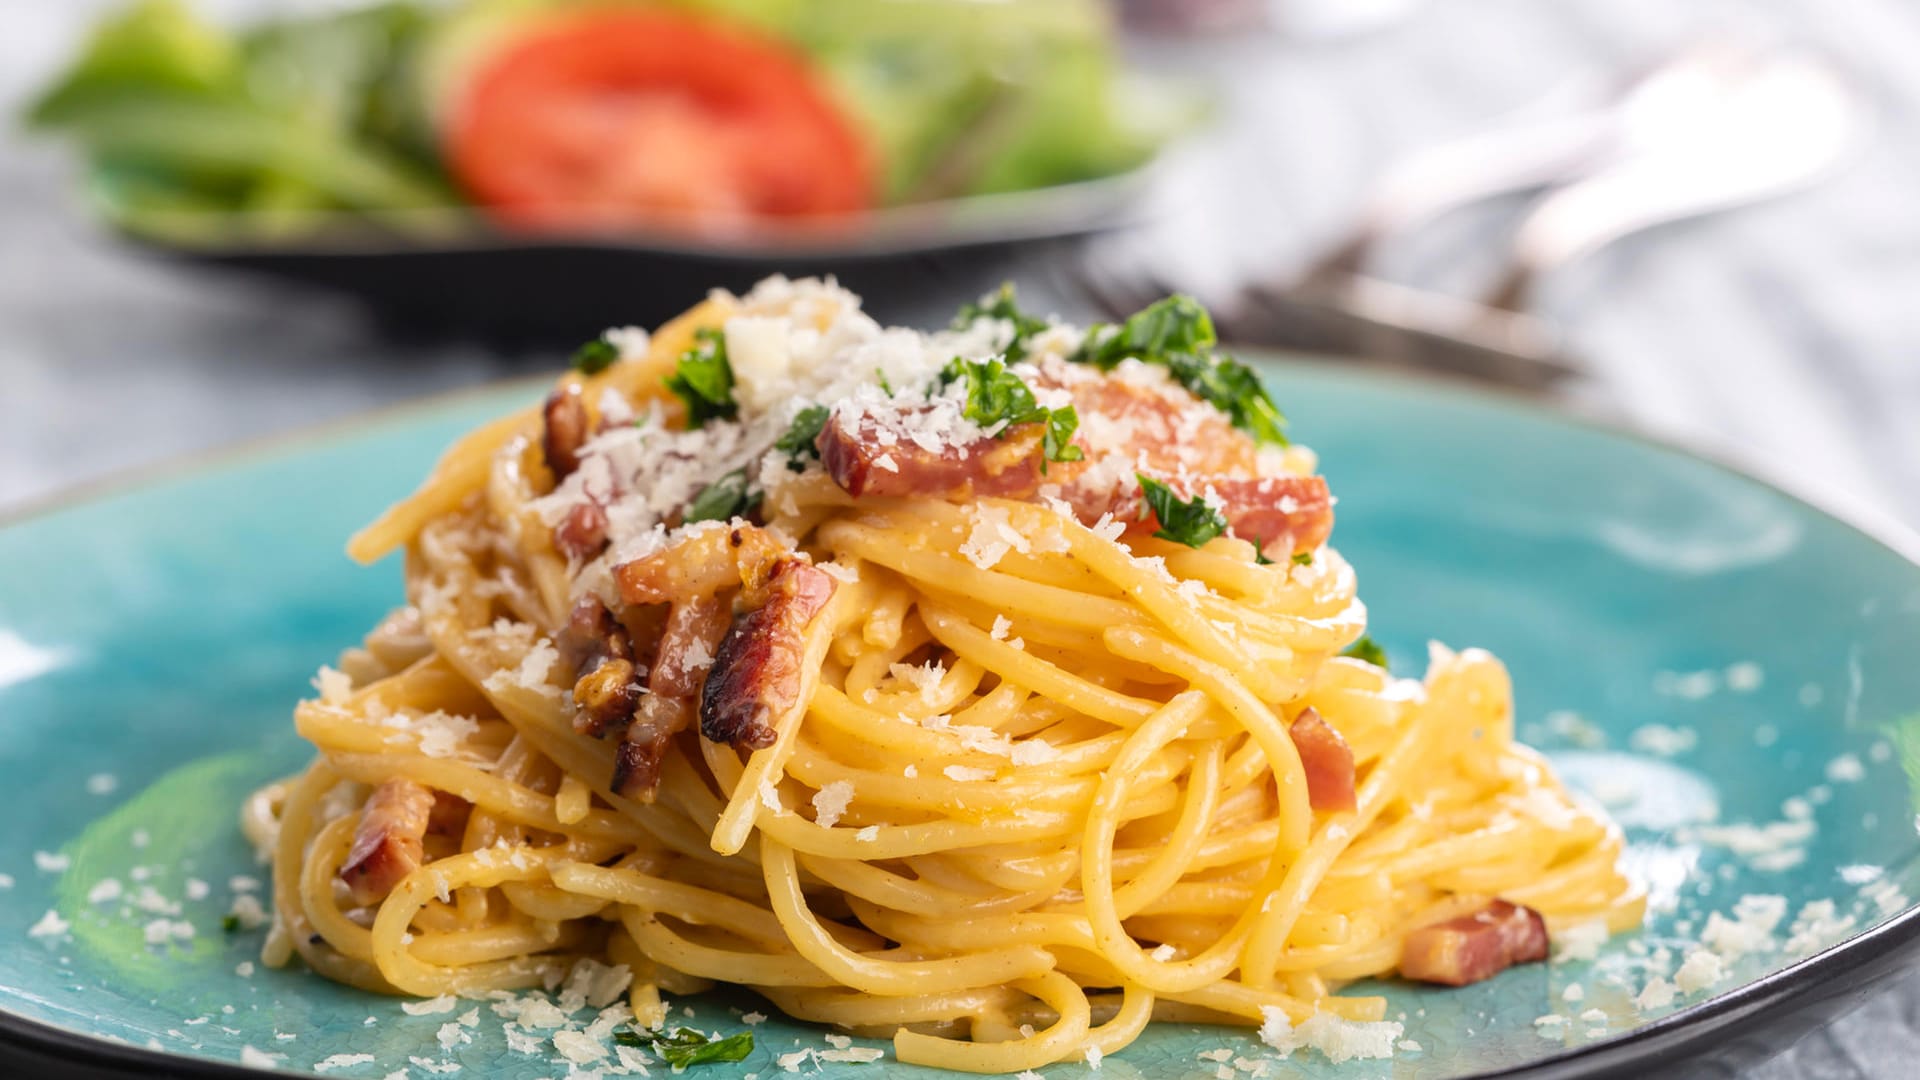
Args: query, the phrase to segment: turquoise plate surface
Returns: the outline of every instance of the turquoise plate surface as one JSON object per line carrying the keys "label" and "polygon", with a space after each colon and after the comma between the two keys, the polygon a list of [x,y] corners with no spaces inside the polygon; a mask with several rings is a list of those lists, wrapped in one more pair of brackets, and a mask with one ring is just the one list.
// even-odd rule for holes
{"label": "turquoise plate surface", "polygon": [[[1293,363],[1268,369],[1299,436],[1318,450],[1340,502],[1335,542],[1359,570],[1375,633],[1402,671],[1423,667],[1429,639],[1493,649],[1515,674],[1519,730],[1629,829],[1631,862],[1650,888],[1654,909],[1644,930],[1609,941],[1593,959],[1563,957],[1460,990],[1379,985],[1407,1040],[1391,1061],[1332,1062],[1305,1050],[1263,1075],[1440,1077],[1478,1074],[1593,1075],[1708,1053],[1724,1062],[1762,1055],[1867,991],[1920,942],[1914,788],[1902,766],[1920,767],[1920,577],[1905,536],[1865,532],[1748,475],[1685,453],[1477,393]],[[234,826],[243,794],[306,761],[288,714],[318,667],[357,637],[401,595],[397,562],[360,569],[341,555],[343,538],[413,484],[456,434],[540,393],[526,384],[404,411],[30,516],[0,531],[0,788],[12,813],[0,846],[0,1061],[67,1062],[66,1075],[229,1075],[242,1059],[302,1074],[333,1057],[330,1077],[443,1076],[567,1076],[565,1060],[510,1051],[487,1005],[470,1029],[453,1013],[421,1016],[297,969],[256,969],[261,931],[223,929],[223,918],[261,869]],[[1104,1077],[1214,1077],[1222,1065],[1198,1055],[1224,1047],[1254,1063],[1273,1056],[1245,1031],[1163,1025],[1103,1064]],[[1657,972],[1674,975],[1705,933],[1731,956],[1726,921],[1746,895],[1747,930],[1778,917],[1711,985],[1662,1003],[1642,990]],[[774,1019],[758,1026],[758,1048],[742,1065],[701,1067],[714,1076],[784,1076],[774,1057],[823,1043],[819,1029]],[[754,998],[713,995],[685,1003],[706,1030],[737,1031]],[[804,1067],[805,1076],[931,1075],[891,1062]],[[1085,1076],[1078,1062],[1042,1070],[1050,1080]]]}

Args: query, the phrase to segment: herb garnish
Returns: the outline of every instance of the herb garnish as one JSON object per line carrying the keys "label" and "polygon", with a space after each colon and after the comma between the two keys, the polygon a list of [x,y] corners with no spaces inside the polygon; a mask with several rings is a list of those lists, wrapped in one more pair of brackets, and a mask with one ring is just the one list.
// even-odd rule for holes
{"label": "herb garnish", "polygon": [[233,934],[239,932],[242,928],[241,920],[238,915],[228,914],[222,918],[221,925],[223,932],[227,934]]}
{"label": "herb garnish", "polygon": [[618,348],[604,338],[596,338],[580,346],[574,353],[571,359],[572,368],[586,375],[595,375],[601,373],[619,359],[620,355]]}
{"label": "herb garnish", "polygon": [[746,469],[742,468],[728,473],[703,488],[689,504],[683,517],[683,524],[712,520],[725,521],[746,513],[759,499],[758,493],[749,491]]}
{"label": "herb garnish", "polygon": [[696,343],[678,358],[675,373],[665,379],[665,385],[686,404],[688,429],[699,429],[709,420],[735,418],[739,410],[733,398],[734,378],[728,357],[723,332],[709,327],[695,331]]}
{"label": "herb garnish", "polygon": [[1388,659],[1384,650],[1368,636],[1362,636],[1340,655],[1358,659],[1376,666],[1384,670],[1388,670]]}
{"label": "herb garnish", "polygon": [[1135,473],[1142,488],[1145,505],[1154,514],[1161,527],[1152,535],[1195,548],[1199,548],[1225,531],[1228,525],[1223,515],[1199,495],[1182,502],[1167,484],[1144,474]]}
{"label": "herb garnish", "polygon": [[614,1038],[618,1044],[651,1050],[676,1071],[695,1065],[707,1063],[732,1063],[744,1060],[754,1049],[753,1032],[741,1032],[718,1040],[693,1028],[681,1027],[671,1034],[655,1030],[631,1029],[615,1033]]}
{"label": "herb garnish", "polygon": [[1311,566],[1314,562],[1314,557],[1312,552],[1308,551],[1306,552],[1295,552],[1291,557],[1292,564],[1298,566]]}
{"label": "herb garnish", "polygon": [[816,442],[830,417],[830,409],[826,406],[817,404],[806,408],[796,415],[789,429],[775,441],[774,448],[788,454],[788,468],[794,472],[803,472],[807,458],[818,459],[820,455]]}
{"label": "herb garnish", "polygon": [[1033,336],[1047,329],[1048,324],[1045,320],[1028,315],[1019,309],[1014,287],[1011,282],[1004,282],[996,292],[985,295],[979,301],[962,305],[952,322],[951,329],[964,330],[980,319],[997,319],[1009,323],[1012,329],[1012,336],[1005,349],[1005,357],[1008,362],[1016,362],[1028,356],[1028,344]]}
{"label": "herb garnish", "polygon": [[1013,425],[1037,422],[1046,424],[1043,446],[1044,461],[1076,461],[1082,459],[1083,451],[1070,442],[1078,424],[1077,411],[1070,405],[1052,410],[1039,405],[1028,385],[995,357],[979,362],[956,357],[942,372],[938,381],[942,387],[964,378],[966,386],[966,401],[961,413],[965,418],[995,431],[997,435]]}
{"label": "herb garnish", "polygon": [[1093,327],[1071,359],[1109,371],[1127,357],[1167,368],[1175,380],[1198,397],[1214,405],[1228,415],[1233,425],[1249,432],[1257,442],[1288,446],[1284,430],[1286,421],[1253,370],[1230,357],[1216,353],[1217,337],[1208,311],[1190,296],[1176,294],[1150,305],[1118,326],[1104,324]]}

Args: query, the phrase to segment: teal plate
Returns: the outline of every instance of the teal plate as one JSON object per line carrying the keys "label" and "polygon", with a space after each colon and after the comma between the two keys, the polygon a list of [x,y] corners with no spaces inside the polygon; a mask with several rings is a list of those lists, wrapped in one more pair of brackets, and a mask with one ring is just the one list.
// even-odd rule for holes
{"label": "teal plate", "polygon": [[[1915,800],[1901,760],[1919,764],[1920,637],[1920,546],[1881,527],[1870,534],[1744,473],[1664,446],[1462,390],[1277,363],[1274,386],[1342,498],[1336,542],[1359,570],[1376,635],[1402,670],[1422,666],[1429,638],[1493,649],[1515,673],[1520,731],[1628,828],[1631,860],[1654,900],[1646,928],[1608,942],[1592,960],[1565,957],[1459,990],[1380,985],[1408,1043],[1389,1061],[1332,1062],[1302,1050],[1268,1076],[1604,1075],[1707,1055],[1729,1068],[1772,1051],[1871,990],[1920,944]],[[397,564],[361,569],[340,555],[343,538],[412,485],[455,434],[538,393],[524,384],[405,411],[31,516],[0,531],[0,781],[13,817],[0,842],[0,1056],[68,1076],[234,1075],[241,1059],[300,1073],[335,1057],[329,1076],[445,1075],[566,1076],[565,1060],[511,1051],[486,1003],[470,1029],[453,1013],[420,1016],[296,969],[255,969],[260,931],[223,929],[223,918],[260,869],[233,824],[243,793],[306,760],[288,716],[317,667],[358,636],[400,596]],[[1273,1056],[1245,1031],[1163,1024],[1103,1065],[1104,1077],[1213,1077],[1221,1066],[1198,1055],[1224,1047],[1254,1063]],[[1747,894],[1750,922],[1780,916],[1712,985],[1661,1003],[1642,991],[1657,969],[1673,974],[1704,933],[1732,954],[1723,922]],[[740,1066],[703,1066],[714,1077],[783,1077],[776,1056],[823,1044],[819,1029],[774,1019],[758,1026],[758,1049]],[[706,1030],[737,1031],[754,998],[711,995],[683,1003]],[[932,1075],[890,1062],[804,1067],[807,1076]],[[1078,1062],[1042,1070],[1050,1080],[1085,1076]]]}

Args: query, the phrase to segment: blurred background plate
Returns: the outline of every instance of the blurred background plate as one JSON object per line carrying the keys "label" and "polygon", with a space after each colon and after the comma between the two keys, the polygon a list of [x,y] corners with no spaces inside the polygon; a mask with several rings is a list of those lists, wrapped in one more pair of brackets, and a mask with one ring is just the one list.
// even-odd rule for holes
{"label": "blurred background plate", "polygon": [[[674,233],[518,237],[489,228],[468,213],[417,211],[413,239],[373,233],[352,219],[320,224],[312,234],[275,241],[241,221],[185,213],[120,237],[146,254],[212,268],[256,272],[324,288],[361,301],[389,327],[408,334],[473,336],[515,344],[570,346],[595,327],[656,324],[683,309],[701,290],[717,287],[742,292],[767,275],[833,275],[864,298],[867,309],[885,322],[928,294],[961,283],[969,289],[1011,274],[1020,259],[1047,256],[1075,240],[1142,222],[1149,214],[1147,196],[1161,170],[1150,165],[1118,176],[1026,191],[967,197],[873,211],[822,229],[764,223],[748,235],[702,239]],[[96,174],[88,195],[106,221],[118,220],[111,179]]]}

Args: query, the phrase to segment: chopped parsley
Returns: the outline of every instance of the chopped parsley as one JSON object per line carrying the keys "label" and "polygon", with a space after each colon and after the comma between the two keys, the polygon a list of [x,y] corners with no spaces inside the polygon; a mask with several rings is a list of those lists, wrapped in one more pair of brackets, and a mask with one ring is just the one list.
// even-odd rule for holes
{"label": "chopped parsley", "polygon": [[1254,371],[1229,356],[1216,353],[1217,337],[1208,311],[1190,296],[1176,294],[1153,304],[1117,326],[1106,324],[1094,327],[1071,359],[1109,371],[1129,356],[1165,368],[1183,387],[1228,415],[1232,423],[1252,435],[1257,442],[1288,446],[1284,430],[1286,421]]}
{"label": "chopped parsley", "polygon": [[728,473],[702,489],[689,504],[683,518],[683,524],[712,520],[725,521],[744,514],[759,501],[759,495],[749,490],[746,470],[742,468]]}
{"label": "chopped parsley", "polygon": [[1311,552],[1297,552],[1292,555],[1291,560],[1292,564],[1298,566],[1312,566],[1315,558]]}
{"label": "chopped parsley", "polygon": [[1076,407],[1069,405],[1049,411],[1043,442],[1044,460],[1068,462],[1082,460],[1083,450],[1070,442],[1079,424]]}
{"label": "chopped parsley", "polygon": [[1340,655],[1358,659],[1376,666],[1383,670],[1388,670],[1388,659],[1384,650],[1368,636],[1362,636]]}
{"label": "chopped parsley", "polygon": [[819,459],[819,451],[816,443],[830,416],[829,406],[815,404],[803,409],[795,418],[788,430],[775,441],[774,448],[788,454],[788,468],[795,472],[803,472],[807,458]]}
{"label": "chopped parsley", "polygon": [[604,338],[596,338],[579,347],[574,353],[571,359],[571,368],[587,375],[595,375],[605,370],[620,358],[619,349]]}
{"label": "chopped parsley", "polygon": [[1195,548],[1199,548],[1225,531],[1228,525],[1223,515],[1198,495],[1182,502],[1167,484],[1144,474],[1135,473],[1142,488],[1145,507],[1153,513],[1161,526],[1152,535]]}
{"label": "chopped parsley", "polygon": [[1255,560],[1256,565],[1275,565],[1275,560],[1269,558],[1265,555],[1264,550],[1265,545],[1263,541],[1257,538],[1253,542],[1254,546]]}
{"label": "chopped parsley", "polygon": [[1005,359],[1009,362],[1016,362],[1028,356],[1029,343],[1033,336],[1047,329],[1048,323],[1044,320],[1027,314],[1018,308],[1015,290],[1011,282],[1006,282],[995,292],[982,297],[979,301],[963,305],[952,322],[952,329],[965,330],[979,319],[993,319],[1005,321],[1011,326],[1012,336],[1005,349]]}
{"label": "chopped parsley", "polygon": [[689,429],[701,428],[709,420],[735,418],[739,410],[733,396],[734,380],[722,331],[709,327],[695,331],[696,343],[678,358],[675,373],[665,379],[666,386],[686,404]]}
{"label": "chopped parsley", "polygon": [[743,1061],[754,1049],[753,1032],[741,1032],[718,1040],[693,1028],[681,1027],[671,1034],[655,1030],[630,1029],[614,1033],[614,1039],[618,1044],[650,1050],[676,1071],[695,1065],[710,1063],[731,1063]]}
{"label": "chopped parsley", "polygon": [[1028,385],[997,358],[977,362],[955,357],[940,374],[939,385],[943,387],[964,379],[966,392],[962,416],[999,435],[1011,426],[1028,423],[1046,424],[1043,443],[1044,461],[1076,461],[1082,458],[1082,450],[1070,442],[1078,424],[1077,412],[1071,405],[1052,410],[1039,405]]}

